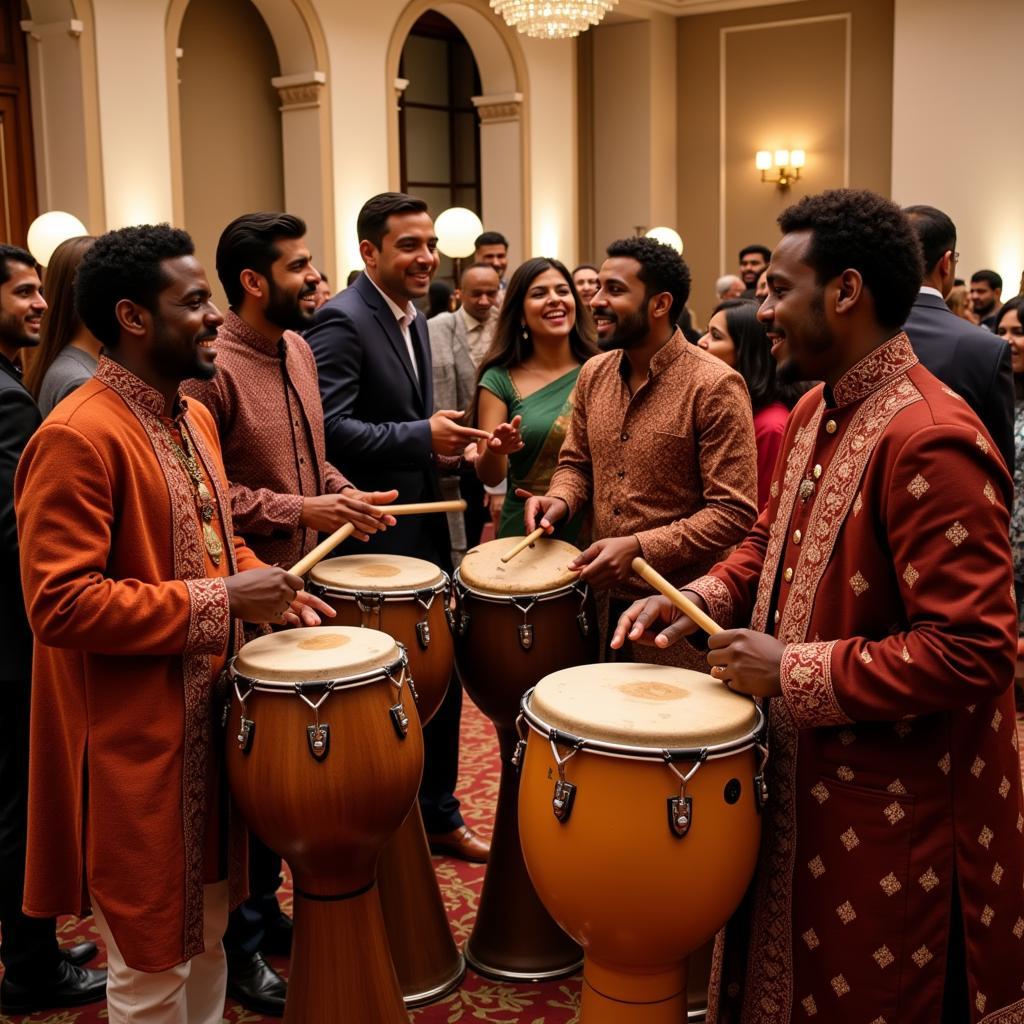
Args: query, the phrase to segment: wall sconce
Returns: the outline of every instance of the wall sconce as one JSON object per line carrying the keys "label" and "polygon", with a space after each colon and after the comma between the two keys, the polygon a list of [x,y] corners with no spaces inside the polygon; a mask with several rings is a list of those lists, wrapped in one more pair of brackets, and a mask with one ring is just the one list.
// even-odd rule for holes
{"label": "wall sconce", "polygon": [[[783,190],[788,189],[793,181],[800,181],[800,171],[805,165],[806,155],[804,150],[777,150],[773,152],[769,151],[757,151],[755,159],[756,168],[761,172],[761,183],[773,183]],[[767,172],[775,168],[777,177],[767,177]]]}

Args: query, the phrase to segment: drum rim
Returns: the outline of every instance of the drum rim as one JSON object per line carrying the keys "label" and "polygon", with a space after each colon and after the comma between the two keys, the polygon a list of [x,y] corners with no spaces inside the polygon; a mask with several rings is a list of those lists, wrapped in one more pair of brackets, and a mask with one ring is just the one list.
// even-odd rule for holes
{"label": "drum rim", "polygon": [[431,585],[414,588],[395,590],[357,589],[322,583],[309,576],[309,585],[315,588],[316,596],[326,596],[355,601],[366,598],[376,600],[416,600],[419,596],[428,593],[435,596],[451,588],[451,578],[447,572],[439,569],[442,578]]}
{"label": "drum rim", "polygon": [[767,719],[764,710],[756,702],[752,702],[757,718],[754,727],[745,735],[722,743],[688,747],[660,747],[627,745],[605,740],[585,738],[555,727],[544,721],[529,705],[536,686],[526,690],[521,700],[521,716],[534,732],[546,739],[560,745],[604,756],[632,760],[644,760],[665,763],[704,761],[725,757],[762,745]]}
{"label": "drum rim", "polygon": [[228,667],[229,676],[236,686],[240,682],[247,684],[248,692],[285,693],[302,693],[312,690],[340,690],[361,687],[380,680],[392,680],[397,672],[402,671],[408,678],[408,655],[404,645],[399,645],[399,656],[395,661],[352,675],[336,677],[335,679],[296,681],[267,680],[245,674],[236,668],[237,654],[232,658]]}
{"label": "drum rim", "polygon": [[480,591],[463,580],[459,568],[453,573],[452,584],[460,599],[470,595],[481,600],[499,604],[517,604],[527,601],[537,603],[553,600],[575,593],[584,598],[589,597],[589,585],[584,581],[578,579],[555,590],[548,591],[513,593],[495,593]]}

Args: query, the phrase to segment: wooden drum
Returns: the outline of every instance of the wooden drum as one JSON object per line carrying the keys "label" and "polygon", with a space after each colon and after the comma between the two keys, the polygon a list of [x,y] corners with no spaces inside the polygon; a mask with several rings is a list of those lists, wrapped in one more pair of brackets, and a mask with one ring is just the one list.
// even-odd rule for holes
{"label": "wooden drum", "polygon": [[760,744],[765,719],[759,707],[706,674],[665,666],[624,663],[567,669],[544,678],[523,700],[524,727],[528,728],[519,799],[520,834],[526,863],[538,894],[559,924],[583,946],[585,956],[581,1024],[679,1024],[687,1019],[687,958],[722,927],[741,901],[754,872],[759,844],[765,750]]}
{"label": "wooden drum", "polygon": [[[431,562],[406,556],[386,554],[355,554],[322,561],[309,572],[309,589],[335,608],[338,616],[331,622],[383,630],[407,647],[412,688],[423,725],[440,709],[453,671],[453,649],[448,606],[450,590],[449,576]],[[418,801],[396,834],[386,843],[378,865],[378,889],[395,969],[408,1007],[421,1006],[442,998],[462,981],[466,963],[452,936],[430,854]]]}
{"label": "wooden drum", "polygon": [[374,882],[379,851],[405,819],[416,798],[423,765],[422,733],[415,705],[408,695],[406,655],[392,637],[374,630],[345,627],[297,628],[260,637],[245,645],[229,669],[234,686],[225,757],[232,794],[252,832],[290,864],[294,881],[294,936],[285,1020],[289,1024],[344,1024],[356,1020],[398,1024],[408,1019],[392,963]]}
{"label": "wooden drum", "polygon": [[466,959],[480,974],[503,980],[536,982],[573,973],[580,965],[580,950],[552,920],[533,889],[521,853],[517,818],[518,774],[512,762],[517,740],[515,724],[522,695],[542,677],[563,668],[597,660],[599,630],[589,589],[566,567],[580,551],[559,540],[542,539],[506,564],[499,558],[521,538],[505,538],[470,549],[455,574],[453,587],[456,600],[455,656],[457,670],[470,697],[495,724],[501,757],[501,774],[492,845],[475,925],[465,947]]}

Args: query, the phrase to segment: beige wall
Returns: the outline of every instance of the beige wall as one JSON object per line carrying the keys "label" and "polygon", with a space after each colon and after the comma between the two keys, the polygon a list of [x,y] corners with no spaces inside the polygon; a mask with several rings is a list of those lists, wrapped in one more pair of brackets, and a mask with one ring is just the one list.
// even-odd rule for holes
{"label": "beige wall", "polygon": [[214,4],[192,1],[184,16],[179,41],[183,53],[179,62],[181,130],[185,227],[194,237],[199,258],[206,268],[218,303],[225,302],[215,270],[215,249],[222,229],[236,216],[250,211],[283,209],[284,203],[281,118],[278,109],[278,95],[270,80],[279,73],[277,54],[267,27],[250,0],[219,0]]}
{"label": "beige wall", "polygon": [[944,209],[958,226],[959,274],[967,279],[978,268],[996,269],[1004,278],[1004,298],[1016,295],[1024,262],[1024,136],[1020,126],[1021,96],[1020,40],[1024,39],[1024,4],[1019,0],[987,0],[984,16],[968,18],[963,4],[952,0],[896,0],[892,191],[901,204],[925,203]]}
{"label": "beige wall", "polygon": [[[714,278],[736,270],[736,253],[744,244],[758,242],[772,247],[779,236],[775,220],[783,208],[805,194],[842,186],[871,188],[888,195],[891,163],[892,0],[809,0],[799,3],[678,19],[679,91],[678,225],[695,279],[691,305],[702,320],[714,305]],[[804,148],[808,157],[802,180],[787,191],[762,183],[753,163],[756,150]]]}

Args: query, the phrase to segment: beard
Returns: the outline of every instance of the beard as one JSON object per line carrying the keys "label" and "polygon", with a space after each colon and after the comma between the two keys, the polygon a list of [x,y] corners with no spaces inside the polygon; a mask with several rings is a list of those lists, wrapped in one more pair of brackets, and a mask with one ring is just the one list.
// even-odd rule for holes
{"label": "beard", "polygon": [[598,337],[597,344],[601,351],[628,350],[638,347],[644,342],[648,333],[648,322],[647,318],[648,300],[641,309],[623,318],[615,320],[613,333],[607,338]]}
{"label": "beard", "polygon": [[153,364],[160,376],[166,379],[179,381],[192,378],[200,380],[210,380],[215,376],[217,368],[215,362],[204,358],[198,342],[216,338],[216,331],[204,331],[192,337],[187,344],[183,344],[178,333],[162,324],[158,328],[154,341],[153,350]]}
{"label": "beard", "polygon": [[[835,348],[835,336],[828,323],[825,313],[823,292],[819,292],[811,301],[806,323],[803,329],[805,340],[804,348],[806,355],[815,356],[821,355]],[[784,386],[803,381],[813,381],[822,379],[822,375],[812,367],[801,367],[790,353],[777,365],[776,380]],[[786,344],[787,335],[783,332],[783,343]]]}
{"label": "beard", "polygon": [[279,287],[272,278],[268,278],[269,292],[266,308],[264,314],[269,321],[284,330],[300,331],[312,325],[315,315],[315,310],[307,310],[300,306],[300,300],[315,295],[316,287],[307,289],[295,294],[290,294]]}
{"label": "beard", "polygon": [[27,331],[24,319],[4,311],[0,311],[0,338],[8,345],[13,348],[25,348],[38,347],[40,340],[39,334],[31,334]]}

